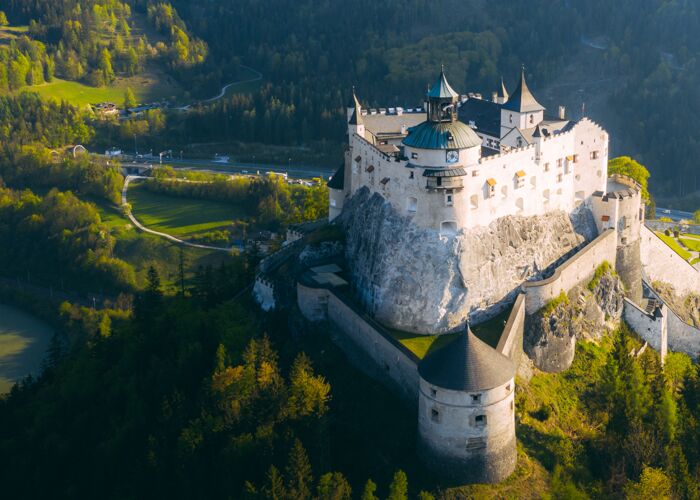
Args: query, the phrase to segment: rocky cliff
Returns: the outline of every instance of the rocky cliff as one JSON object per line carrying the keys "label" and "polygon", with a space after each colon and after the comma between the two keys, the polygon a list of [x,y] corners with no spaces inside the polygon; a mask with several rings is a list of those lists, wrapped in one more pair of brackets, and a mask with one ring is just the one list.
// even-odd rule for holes
{"label": "rocky cliff", "polygon": [[568,369],[574,359],[576,342],[579,339],[594,340],[598,339],[607,332],[608,328],[617,323],[622,315],[625,290],[620,277],[612,271],[608,271],[600,277],[590,291],[587,287],[578,287],[570,291],[568,296],[556,300],[536,313],[527,317],[524,338],[524,350],[537,368],[547,372],[560,372]]}
{"label": "rocky cliff", "polygon": [[370,313],[387,326],[412,332],[428,334],[445,333],[460,327],[468,317],[473,321],[480,321],[498,312],[505,298],[515,293],[522,282],[530,277],[542,275],[545,270],[563,256],[595,235],[595,227],[589,212],[584,210],[572,217],[562,211],[535,217],[508,216],[498,219],[488,226],[462,231],[452,236],[441,236],[437,230],[423,229],[412,223],[410,217],[401,215],[379,194],[370,195],[368,189],[362,188],[347,202],[338,220],[346,233],[346,255],[353,285],[359,299]]}

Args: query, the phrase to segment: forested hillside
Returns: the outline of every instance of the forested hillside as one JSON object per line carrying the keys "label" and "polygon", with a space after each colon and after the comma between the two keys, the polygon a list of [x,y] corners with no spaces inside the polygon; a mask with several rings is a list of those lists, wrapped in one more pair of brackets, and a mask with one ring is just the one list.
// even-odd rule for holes
{"label": "forested hillside", "polygon": [[[230,138],[293,144],[319,138],[338,140],[343,133],[342,108],[353,84],[368,105],[418,105],[422,91],[443,62],[455,87],[463,91],[479,91],[489,96],[502,74],[511,86],[522,62],[526,65],[533,90],[545,87],[583,47],[582,39],[602,38],[601,72],[617,81],[616,90],[605,97],[625,137],[613,139],[613,149],[620,141],[631,149],[614,153],[632,155],[650,167],[653,194],[667,198],[690,195],[700,189],[700,181],[694,159],[700,155],[700,144],[692,131],[693,120],[700,112],[700,101],[693,96],[700,79],[697,59],[700,25],[696,3],[661,0],[613,2],[573,0],[502,2],[439,0],[433,2],[402,0],[353,2],[351,7],[339,0],[289,2],[281,0],[267,2],[214,0],[206,3],[178,0],[174,3],[196,32],[208,42],[213,57],[221,62],[235,56],[263,71],[270,83],[250,98],[233,98],[191,115],[189,125],[194,139]],[[265,120],[293,125],[292,130],[261,125]]]}

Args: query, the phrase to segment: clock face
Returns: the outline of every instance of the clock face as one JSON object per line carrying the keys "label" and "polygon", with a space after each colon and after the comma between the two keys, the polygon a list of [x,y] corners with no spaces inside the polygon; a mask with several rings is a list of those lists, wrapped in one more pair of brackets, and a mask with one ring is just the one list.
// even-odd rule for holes
{"label": "clock face", "polygon": [[449,164],[455,163],[458,161],[459,157],[459,151],[457,150],[447,150],[446,153],[446,162]]}

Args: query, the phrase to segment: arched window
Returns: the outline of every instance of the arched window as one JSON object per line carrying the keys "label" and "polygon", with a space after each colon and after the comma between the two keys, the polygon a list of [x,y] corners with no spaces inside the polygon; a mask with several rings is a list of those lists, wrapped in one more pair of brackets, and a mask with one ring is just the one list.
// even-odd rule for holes
{"label": "arched window", "polygon": [[478,195],[472,195],[470,198],[470,205],[472,209],[477,209],[478,207]]}
{"label": "arched window", "polygon": [[522,197],[516,199],[516,206],[518,210],[518,212],[522,212],[524,208],[524,201]]}
{"label": "arched window", "polygon": [[415,213],[417,210],[417,198],[413,197],[409,197],[407,200],[407,212],[411,213]]}

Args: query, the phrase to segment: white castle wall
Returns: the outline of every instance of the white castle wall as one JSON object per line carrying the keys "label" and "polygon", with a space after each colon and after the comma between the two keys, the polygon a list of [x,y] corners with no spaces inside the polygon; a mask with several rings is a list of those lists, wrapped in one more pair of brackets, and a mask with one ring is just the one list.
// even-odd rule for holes
{"label": "white castle wall", "polygon": [[[380,193],[401,213],[412,215],[415,223],[422,227],[441,229],[444,222],[452,222],[458,229],[485,225],[502,216],[517,214],[525,216],[539,215],[555,210],[571,211],[577,204],[587,200],[594,191],[605,189],[607,174],[607,134],[593,122],[583,119],[569,131],[543,138],[540,143],[476,160],[473,154],[480,148],[462,149],[460,160],[449,168],[463,168],[467,174],[460,179],[464,187],[449,193],[444,190],[427,190],[423,167],[409,168],[407,164],[445,167],[445,151],[405,148],[409,160],[397,161],[392,157],[381,152],[357,133],[351,136],[348,161],[351,174],[345,178],[351,182],[346,188],[346,196],[351,196],[359,187],[367,186],[371,191]],[[487,182],[490,178],[497,182],[492,190]],[[515,174],[524,170],[525,176],[522,180]],[[415,152],[419,157],[412,160],[410,155]],[[595,150],[597,158],[590,158]],[[446,197],[451,193],[451,201]]]}
{"label": "white castle wall", "polygon": [[[700,329],[697,328],[683,321],[668,305],[664,304],[664,310],[668,312],[668,347],[673,351],[685,353],[696,359],[700,359]],[[649,289],[651,295],[663,303],[663,300],[653,289]]]}
{"label": "white castle wall", "polygon": [[672,284],[679,295],[684,295],[692,292],[700,295],[700,272],[683,259],[672,249],[667,245],[655,234],[644,225],[641,229],[641,257],[643,270],[650,282],[660,281]]}
{"label": "white castle wall", "polygon": [[593,277],[595,270],[603,261],[607,261],[613,267],[616,259],[617,239],[615,229],[608,229],[601,234],[554,271],[553,275],[546,279],[538,281],[523,283],[522,288],[526,295],[526,310],[528,314],[533,314],[562,293],[567,292],[578,285],[588,281]]}
{"label": "white castle wall", "polygon": [[[369,373],[388,382],[390,386],[397,390],[401,397],[415,404],[418,392],[418,383],[417,358],[397,341],[383,332],[383,328],[349,302],[344,300],[331,290],[307,287],[298,282],[297,289],[298,304],[305,318],[314,321],[328,320],[344,335],[331,334],[334,340],[340,344],[348,354],[361,358],[356,364]],[[364,358],[368,358],[372,362],[368,364]]]}
{"label": "white castle wall", "polygon": [[623,320],[644,340],[654,349],[660,353],[662,361],[665,358],[668,346],[668,308],[664,305],[660,316],[656,316],[648,314],[629,299],[624,298]]}
{"label": "white castle wall", "polygon": [[264,311],[269,311],[275,308],[274,288],[273,284],[262,276],[257,276],[255,282],[253,292],[254,297],[257,302]]}
{"label": "white castle wall", "polygon": [[523,353],[523,341],[526,311],[525,302],[525,294],[520,293],[517,297],[507,321],[496,349],[497,351],[513,360],[517,366]]}

